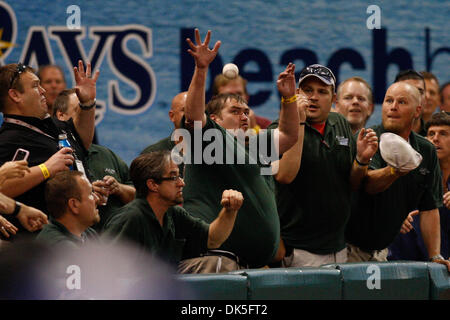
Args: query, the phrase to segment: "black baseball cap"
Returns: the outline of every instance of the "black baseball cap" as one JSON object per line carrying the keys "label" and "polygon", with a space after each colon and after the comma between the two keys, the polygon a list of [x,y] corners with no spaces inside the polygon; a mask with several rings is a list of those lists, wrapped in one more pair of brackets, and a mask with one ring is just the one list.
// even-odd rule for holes
{"label": "black baseball cap", "polygon": [[298,87],[300,87],[301,82],[305,79],[309,77],[313,76],[319,79],[323,82],[328,85],[332,85],[333,87],[333,92],[335,89],[336,79],[332,71],[328,68],[322,65],[318,64],[315,64],[308,66],[303,69],[300,74],[300,77],[298,83]]}

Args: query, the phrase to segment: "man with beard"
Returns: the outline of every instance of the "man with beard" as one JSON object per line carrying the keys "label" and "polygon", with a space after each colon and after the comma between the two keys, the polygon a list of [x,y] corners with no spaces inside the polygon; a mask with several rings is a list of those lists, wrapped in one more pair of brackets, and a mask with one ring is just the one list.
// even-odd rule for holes
{"label": "man with beard", "polygon": [[399,136],[409,143],[414,150],[421,154],[422,160],[418,167],[412,169],[395,168],[387,163],[378,150],[370,163],[369,169],[363,185],[353,199],[352,214],[346,229],[346,235],[349,251],[349,262],[366,261],[386,261],[387,253],[387,248],[396,236],[409,212],[418,209],[420,216],[420,225],[424,241],[430,260],[446,264],[450,271],[450,262],[441,259],[440,252],[439,208],[442,204],[442,189],[441,174],[435,148],[432,144],[423,137],[413,132],[414,120],[418,118],[421,112],[421,97],[418,89],[404,81],[400,81],[391,85],[387,91],[382,106],[382,124],[373,128],[378,136],[388,131]]}

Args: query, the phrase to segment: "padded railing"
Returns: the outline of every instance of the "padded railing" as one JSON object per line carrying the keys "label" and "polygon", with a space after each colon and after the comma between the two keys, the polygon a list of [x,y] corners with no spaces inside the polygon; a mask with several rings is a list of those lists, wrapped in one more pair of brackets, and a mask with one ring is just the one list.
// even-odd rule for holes
{"label": "padded railing", "polygon": [[450,299],[450,275],[445,266],[434,263],[398,261],[399,262],[375,262],[332,264],[314,268],[291,268],[249,269],[236,271],[225,274],[201,274],[177,275],[177,281],[188,288],[191,293],[188,299],[211,300],[352,300],[391,300],[395,299],[406,300]]}

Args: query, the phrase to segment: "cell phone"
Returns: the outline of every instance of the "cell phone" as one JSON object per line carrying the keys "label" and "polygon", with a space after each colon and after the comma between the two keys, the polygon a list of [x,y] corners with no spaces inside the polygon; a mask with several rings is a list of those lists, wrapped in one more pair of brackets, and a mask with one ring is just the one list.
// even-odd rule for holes
{"label": "cell phone", "polygon": [[29,151],[21,148],[18,148],[12,160],[13,161],[27,160],[29,155]]}

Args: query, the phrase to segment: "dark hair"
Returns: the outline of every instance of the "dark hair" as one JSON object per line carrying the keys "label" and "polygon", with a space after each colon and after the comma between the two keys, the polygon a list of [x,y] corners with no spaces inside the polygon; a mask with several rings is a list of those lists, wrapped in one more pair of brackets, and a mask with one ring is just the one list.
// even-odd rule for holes
{"label": "dark hair", "polygon": [[[10,88],[15,89],[22,93],[25,91],[22,84],[21,77],[23,72],[17,75],[17,71],[19,64],[13,63],[15,64],[8,64],[4,66],[0,67],[0,112],[3,112],[8,96],[8,92]],[[26,65],[24,72],[28,72],[35,73],[34,69]],[[12,84],[12,86],[10,82],[15,78]]]}
{"label": "dark hair", "polygon": [[244,98],[239,95],[230,93],[224,93],[212,97],[210,101],[208,103],[206,107],[206,111],[209,115],[214,114],[219,116],[227,100],[235,100],[239,103],[247,104],[247,103]]}
{"label": "dark hair", "polygon": [[45,65],[39,68],[36,74],[42,82],[42,74],[44,71],[45,70],[50,68],[54,68],[60,71],[61,74],[63,79],[64,83],[66,83],[65,75],[64,72],[60,66],[58,65],[48,64],[50,65]]}
{"label": "dark hair", "polygon": [[397,82],[405,80],[420,80],[424,81],[424,76],[418,72],[412,69],[406,69],[408,70],[403,70],[401,71],[397,74],[395,79],[394,82]]}
{"label": "dark hair", "polygon": [[441,111],[432,115],[431,119],[425,124],[425,130],[428,131],[428,129],[432,126],[450,126],[450,115],[448,115],[445,111]]}
{"label": "dark hair", "polygon": [[133,160],[130,166],[130,177],[136,189],[136,197],[146,197],[148,193],[147,180],[152,179],[159,183],[164,174],[164,172],[169,163],[170,159],[171,152],[168,150],[164,150],[160,151],[155,151],[148,153],[142,154]]}
{"label": "dark hair", "polygon": [[82,172],[76,171],[59,171],[54,177],[47,181],[45,189],[45,198],[48,212],[52,217],[57,218],[61,217],[65,212],[67,208],[67,204],[69,199],[74,198],[81,200],[81,190],[78,184],[76,177],[81,177],[83,176]]}
{"label": "dark hair", "polygon": [[67,113],[69,105],[69,96],[72,94],[76,93],[76,90],[73,88],[69,89],[65,89],[59,93],[59,94],[56,98],[53,104],[53,108],[52,115],[54,117],[56,117],[57,110],[65,114]]}

